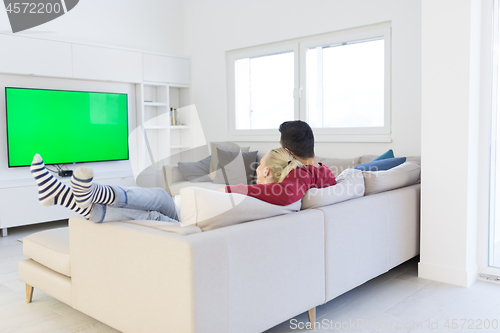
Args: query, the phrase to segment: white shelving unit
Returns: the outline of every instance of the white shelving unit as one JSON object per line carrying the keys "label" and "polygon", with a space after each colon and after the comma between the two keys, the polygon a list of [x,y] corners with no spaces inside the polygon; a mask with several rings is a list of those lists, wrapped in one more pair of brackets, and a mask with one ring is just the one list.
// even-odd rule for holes
{"label": "white shelving unit", "polygon": [[174,108],[179,110],[179,118],[181,125],[170,126],[170,152],[173,158],[170,162],[176,163],[190,158],[189,154],[183,152],[188,149],[193,148],[193,133],[190,124],[192,124],[192,115],[181,108],[190,104],[189,86],[185,85],[169,85],[168,88],[169,104],[169,108]]}
{"label": "white shelving unit", "polygon": [[[191,113],[182,111],[182,107],[189,105],[189,85],[148,82],[144,82],[136,85],[136,96],[140,96],[137,103],[138,116],[137,120],[143,131],[139,136],[138,159],[137,170],[147,170],[138,180],[142,186],[162,186],[163,178],[161,172],[161,165],[166,164],[173,164],[189,158],[189,149],[193,147],[193,136],[191,124]],[[182,125],[171,125],[170,112],[171,107],[179,110],[179,120]]]}

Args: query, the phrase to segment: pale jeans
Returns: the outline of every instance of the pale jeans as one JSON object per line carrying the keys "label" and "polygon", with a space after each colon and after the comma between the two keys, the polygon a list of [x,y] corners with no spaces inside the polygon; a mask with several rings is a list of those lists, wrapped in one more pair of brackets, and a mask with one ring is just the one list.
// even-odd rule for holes
{"label": "pale jeans", "polygon": [[133,220],[151,220],[173,222],[180,222],[173,199],[165,190],[160,188],[148,189],[137,187],[131,187],[109,186],[115,191],[116,195],[115,203],[111,205],[95,204],[92,214],[89,220],[95,222],[111,222]]}

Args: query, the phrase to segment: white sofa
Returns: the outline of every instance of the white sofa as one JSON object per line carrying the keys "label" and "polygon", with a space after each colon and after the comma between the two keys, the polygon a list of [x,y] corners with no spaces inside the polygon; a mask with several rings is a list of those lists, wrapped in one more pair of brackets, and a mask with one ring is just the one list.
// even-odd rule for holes
{"label": "white sofa", "polygon": [[63,230],[35,234],[26,238],[24,244],[25,255],[30,258],[19,263],[19,279],[27,284],[27,302],[31,301],[33,287],[112,327],[124,332],[229,333],[262,332],[303,312],[325,303],[419,254],[420,183],[327,206],[240,224],[200,233],[191,226],[178,235],[179,229],[164,227],[161,222],[134,221],[96,224],[77,217],[70,218],[69,234]]}

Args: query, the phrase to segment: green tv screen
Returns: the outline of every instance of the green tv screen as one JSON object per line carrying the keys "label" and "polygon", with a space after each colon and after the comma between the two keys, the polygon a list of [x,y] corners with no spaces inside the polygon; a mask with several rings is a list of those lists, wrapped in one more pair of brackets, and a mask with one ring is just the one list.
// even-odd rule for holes
{"label": "green tv screen", "polygon": [[8,161],[9,167],[29,166],[35,154],[39,153],[44,160],[45,164],[56,164],[121,160],[129,159],[128,142],[128,123],[127,94],[50,90],[5,87],[6,99]]}

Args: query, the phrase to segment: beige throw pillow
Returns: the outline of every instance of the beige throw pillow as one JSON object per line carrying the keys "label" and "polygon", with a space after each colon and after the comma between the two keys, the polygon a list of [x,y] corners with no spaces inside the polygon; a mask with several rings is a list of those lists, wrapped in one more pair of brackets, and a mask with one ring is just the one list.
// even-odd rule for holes
{"label": "beige throw pillow", "polygon": [[300,210],[301,204],[300,200],[287,206],[280,206],[271,204],[252,197],[241,194],[225,193],[194,187],[180,189],[182,199],[181,206],[181,226],[196,226],[206,231],[241,223],[295,212]]}
{"label": "beige throw pillow", "polygon": [[365,187],[364,183],[363,172],[360,170],[350,168],[345,170],[336,178],[338,184],[324,188],[312,188],[308,190],[302,199],[302,205],[301,209],[310,209],[329,205],[360,197],[364,196]]}
{"label": "beige throw pillow", "polygon": [[420,163],[412,161],[410,162],[406,162],[388,170],[372,172],[373,171],[363,171],[363,173],[365,184],[365,195],[373,194],[391,190],[415,184],[419,180],[421,170]]}

